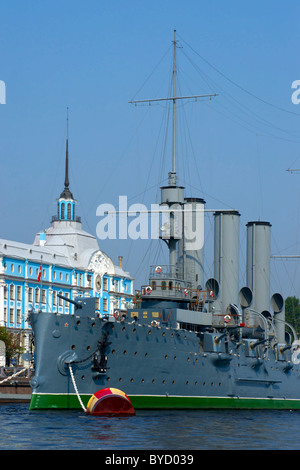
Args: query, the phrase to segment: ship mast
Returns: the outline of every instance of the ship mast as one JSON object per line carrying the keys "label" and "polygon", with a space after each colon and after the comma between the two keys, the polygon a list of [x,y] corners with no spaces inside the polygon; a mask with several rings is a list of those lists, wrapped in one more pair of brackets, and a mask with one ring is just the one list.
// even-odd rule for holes
{"label": "ship mast", "polygon": [[176,73],[177,75],[176,66],[176,30],[174,30],[174,39],[173,43],[174,47],[173,64],[173,145],[172,166],[172,172],[174,175],[174,182],[176,185]]}
{"label": "ship mast", "polygon": [[161,204],[169,207],[170,224],[169,229],[169,235],[167,238],[163,238],[168,245],[169,253],[170,277],[174,279],[176,278],[176,268],[177,264],[176,259],[176,246],[179,239],[175,229],[176,222],[174,215],[174,207],[178,205],[182,206],[184,203],[184,188],[177,185],[176,166],[176,156],[177,151],[176,144],[176,121],[177,117],[176,108],[177,100],[190,99],[205,98],[217,96],[216,94],[185,96],[177,96],[176,84],[177,74],[176,51],[177,45],[176,34],[176,30],[174,30],[173,49],[173,71],[172,75],[173,81],[173,96],[168,98],[163,98],[149,99],[130,101],[129,103],[133,104],[162,101],[173,101],[172,148],[172,171],[169,172],[168,177],[168,186],[161,187]]}

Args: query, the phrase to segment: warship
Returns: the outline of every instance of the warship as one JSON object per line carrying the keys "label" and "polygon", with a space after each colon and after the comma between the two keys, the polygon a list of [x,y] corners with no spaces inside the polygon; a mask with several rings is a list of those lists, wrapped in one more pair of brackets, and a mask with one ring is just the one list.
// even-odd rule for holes
{"label": "warship", "polygon": [[31,381],[32,391],[30,409],[72,409],[81,408],[88,411],[105,396],[123,397],[135,409],[300,409],[300,367],[297,347],[297,335],[293,328],[285,322],[285,307],[281,293],[270,294],[270,252],[271,224],[267,221],[250,221],[246,226],[246,286],[239,286],[239,230],[240,213],[236,210],[213,210],[214,230],[214,276],[208,279],[204,279],[204,225],[205,201],[201,198],[185,196],[184,186],[179,186],[176,171],[176,103],[181,98],[176,95],[176,32],[174,32],[173,93],[169,99],[173,108],[173,140],[172,169],[168,176],[168,184],[161,188],[161,211],[165,214],[167,222],[158,242],[168,244],[169,265],[151,265],[149,282],[136,292],[133,304],[124,312],[116,311],[112,314],[98,314],[93,296],[66,300],[74,305],[74,313],[68,315],[50,312],[28,312],[33,334],[35,375]]}

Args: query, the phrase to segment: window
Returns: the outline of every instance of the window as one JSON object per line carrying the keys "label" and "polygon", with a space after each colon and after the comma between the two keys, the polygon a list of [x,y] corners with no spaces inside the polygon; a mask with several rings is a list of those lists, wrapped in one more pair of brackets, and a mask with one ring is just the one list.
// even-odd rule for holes
{"label": "window", "polygon": [[[63,305],[63,299],[61,298],[59,298],[59,306],[62,307]],[[63,294],[61,290],[59,293],[61,296]]]}
{"label": "window", "polygon": [[57,305],[57,291],[53,291],[53,305]]}
{"label": "window", "polygon": [[108,300],[105,298],[103,298],[103,309],[106,313],[108,310]]}
{"label": "window", "polygon": [[4,299],[7,299],[8,297],[8,289],[6,284],[4,287]]}
{"label": "window", "polygon": [[7,307],[4,307],[4,321],[6,324],[7,320]]}
{"label": "window", "polygon": [[46,289],[42,289],[42,303],[45,304],[46,302]]}
{"label": "window", "polygon": [[71,218],[71,206],[70,202],[67,206],[67,219],[70,220]]}
{"label": "window", "polygon": [[19,307],[17,310],[17,324],[21,324],[21,310]]}
{"label": "window", "polygon": [[65,203],[62,203],[61,206],[61,219],[64,219],[65,209]]}
{"label": "window", "polygon": [[80,275],[80,286],[84,285],[83,284],[83,277],[81,273]]}
{"label": "window", "polygon": [[21,266],[19,264],[18,268],[18,272],[20,275],[21,271]]}
{"label": "window", "polygon": [[10,284],[10,300],[14,300],[15,298],[15,286],[12,284]]}
{"label": "window", "polygon": [[14,264],[11,264],[11,271],[13,274],[14,270]]}
{"label": "window", "polygon": [[39,303],[40,299],[40,289],[37,287],[35,290],[35,302],[38,303]]}
{"label": "window", "polygon": [[14,323],[14,308],[10,308],[9,313],[9,321],[10,323]]}
{"label": "window", "polygon": [[103,289],[107,291],[108,289],[108,280],[105,276],[103,279]]}
{"label": "window", "polygon": [[22,286],[17,286],[17,301],[21,301],[22,299]]}
{"label": "window", "polygon": [[28,294],[28,300],[29,302],[33,302],[33,288],[31,287],[29,287]]}
{"label": "window", "polygon": [[30,267],[29,271],[30,275],[32,275],[33,271],[32,267]]}
{"label": "window", "polygon": [[56,272],[54,270],[53,275],[53,279],[56,279]]}

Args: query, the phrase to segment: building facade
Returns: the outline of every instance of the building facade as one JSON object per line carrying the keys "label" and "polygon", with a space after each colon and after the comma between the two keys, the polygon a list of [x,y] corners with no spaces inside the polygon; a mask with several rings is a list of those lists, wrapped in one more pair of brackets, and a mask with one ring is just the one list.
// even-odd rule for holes
{"label": "building facade", "polygon": [[50,227],[37,234],[32,245],[8,240],[0,239],[0,326],[4,326],[15,333],[19,334],[21,347],[27,348],[29,343],[30,329],[28,322],[28,312],[32,309],[36,311],[48,311],[61,314],[73,314],[74,306],[66,300],[61,298],[58,294],[71,299],[83,296],[92,296],[97,297],[96,307],[98,315],[109,314],[113,315],[117,309],[121,314],[130,306],[133,298],[133,281],[128,272],[123,271],[121,255],[116,266],[110,257],[100,250],[96,237],[83,230],[80,217],[76,216],[76,202],[69,188],[68,167],[68,136],[67,134],[66,153],[65,184],[64,189],[57,201],[57,213],[52,218]]}

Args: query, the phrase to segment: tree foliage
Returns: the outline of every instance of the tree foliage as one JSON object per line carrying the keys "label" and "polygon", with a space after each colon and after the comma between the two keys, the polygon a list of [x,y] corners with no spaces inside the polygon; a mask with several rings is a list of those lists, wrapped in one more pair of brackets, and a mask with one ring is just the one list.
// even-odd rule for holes
{"label": "tree foliage", "polygon": [[299,333],[300,331],[300,303],[299,299],[294,296],[292,297],[287,297],[285,301],[285,318],[287,322],[293,326],[297,333]]}
{"label": "tree foliage", "polygon": [[1,340],[5,343],[6,349],[6,359],[7,365],[9,365],[13,357],[18,355],[25,351],[20,346],[20,344],[19,335],[11,332],[4,327],[0,327],[0,340]]}

